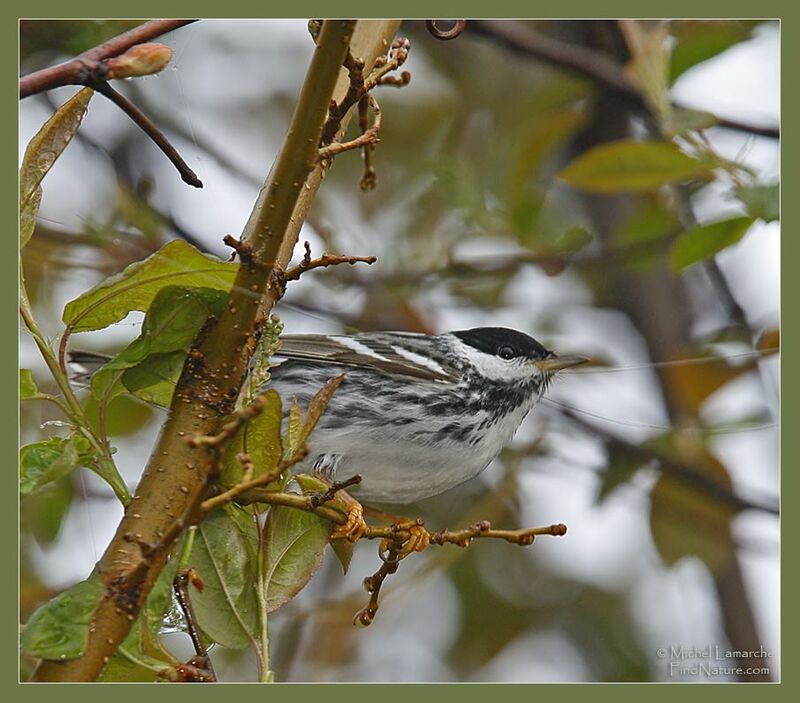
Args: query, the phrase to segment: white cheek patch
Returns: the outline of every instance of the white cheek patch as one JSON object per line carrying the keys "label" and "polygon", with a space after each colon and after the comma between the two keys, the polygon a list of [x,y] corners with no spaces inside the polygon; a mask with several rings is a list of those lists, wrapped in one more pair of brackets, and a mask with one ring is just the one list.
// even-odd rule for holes
{"label": "white cheek patch", "polygon": [[506,381],[527,380],[541,375],[541,371],[534,366],[521,359],[504,360],[497,356],[480,351],[456,339],[455,343],[456,351],[466,357],[473,366],[485,377],[491,380]]}
{"label": "white cheek patch", "polygon": [[401,357],[420,367],[429,369],[446,377],[447,373],[443,367],[434,360],[399,346],[392,346],[392,349]]}

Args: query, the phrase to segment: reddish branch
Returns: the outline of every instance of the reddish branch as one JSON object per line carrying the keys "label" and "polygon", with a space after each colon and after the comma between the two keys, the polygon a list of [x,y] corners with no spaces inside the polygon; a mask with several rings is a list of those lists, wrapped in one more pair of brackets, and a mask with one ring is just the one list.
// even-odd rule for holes
{"label": "reddish branch", "polygon": [[106,59],[118,56],[134,46],[151,40],[175,29],[197,21],[198,20],[154,20],[142,24],[99,45],[61,64],[34,72],[22,77],[19,83],[19,96],[23,98],[58,87],[68,85],[90,85],[84,82],[88,74],[94,74],[104,80],[108,77],[103,63]]}
{"label": "reddish branch", "polygon": [[158,128],[140,109],[124,96],[118,92],[106,81],[100,81],[89,85],[95,90],[109,99],[127,114],[162,151],[175,167],[184,182],[197,188],[203,188],[202,182]]}
{"label": "reddish branch", "polygon": [[206,682],[216,682],[217,678],[201,633],[191,601],[189,590],[190,583],[196,587],[201,593],[204,589],[204,584],[198,573],[193,568],[178,570],[173,585],[174,593],[185,619],[187,630],[196,652],[196,656],[191,658],[186,664],[179,665],[175,670],[180,681]]}
{"label": "reddish branch", "polygon": [[434,38],[445,41],[457,38],[464,30],[467,24],[466,20],[455,20],[452,26],[447,29],[442,29],[439,25],[440,20],[426,20],[426,27],[428,31]]}
{"label": "reddish branch", "polygon": [[108,80],[114,77],[114,60],[132,48],[177,28],[197,20],[155,20],[143,24],[95,47],[66,62],[23,76],[19,82],[19,96],[23,98],[66,85],[77,85],[90,87],[110,100],[128,115],[162,151],[178,171],[183,181],[199,189],[204,185],[163,134],[147,116],[129,100],[112,88]]}

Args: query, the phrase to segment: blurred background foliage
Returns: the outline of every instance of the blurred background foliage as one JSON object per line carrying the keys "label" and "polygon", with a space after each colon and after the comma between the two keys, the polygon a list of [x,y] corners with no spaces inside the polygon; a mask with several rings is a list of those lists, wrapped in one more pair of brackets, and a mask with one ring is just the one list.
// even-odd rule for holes
{"label": "blurred background foliage", "polygon": [[[567,375],[524,424],[512,446],[480,478],[404,512],[423,515],[429,528],[458,527],[480,518],[509,527],[564,521],[571,532],[524,549],[481,541],[466,551],[443,547],[409,559],[388,585],[380,615],[369,630],[354,630],[351,617],[366,601],[359,581],[374,570],[374,549],[360,543],[347,576],[331,556],[302,594],[271,617],[272,666],[280,680],[621,681],[704,679],[695,672],[674,673],[657,649],[674,646],[769,652],[746,662],[778,676],[778,255],[777,24],[727,20],[629,24],[606,21],[475,22],[455,41],[437,42],[420,22],[404,22],[401,32],[412,41],[410,86],[379,91],[384,118],[374,159],[379,183],[372,193],[358,190],[362,164],[355,153],[338,156],[302,231],[316,251],[379,256],[377,265],[315,272],[292,285],[278,313],[290,333],[393,329],[433,332],[479,325],[505,325],[525,330],[559,352],[590,354],[595,365]],[[206,184],[200,192],[185,186],[159,151],[123,114],[97,96],[76,139],[49,175],[34,236],[24,251],[25,281],[42,328],[55,336],[64,302],[177,237],[227,259],[221,236],[240,231],[284,132],[312,47],[303,22],[203,21],[163,37],[176,56],[162,75],[118,83],[164,131]],[[115,527],[121,511],[109,489],[90,472],[76,472],[22,499],[21,622],[40,603],[88,574]],[[65,59],[133,26],[129,21],[25,21],[20,24],[22,74]],[[128,396],[118,396],[107,409],[108,427],[125,480],[133,487],[164,414]],[[626,139],[655,141],[709,165],[688,178],[666,177],[663,162],[633,153],[634,178],[655,174],[656,184],[613,183],[619,152],[595,174],[578,164],[599,145]],[[612,62],[638,98],[611,89],[568,61],[557,64],[524,47],[527,39],[555,43],[572,57]],[[75,90],[59,89],[21,103],[21,149],[53,110]],[[139,319],[133,316],[108,331],[73,338],[73,347],[112,352],[135,336]],[[22,442],[47,437],[59,421],[42,402],[22,404]],[[222,680],[253,679],[253,655],[218,647],[211,653]],[[28,338],[21,335],[21,360],[46,392],[48,378]],[[185,634],[164,633],[171,647],[190,653]],[[87,396],[87,413],[96,418],[96,402]]]}

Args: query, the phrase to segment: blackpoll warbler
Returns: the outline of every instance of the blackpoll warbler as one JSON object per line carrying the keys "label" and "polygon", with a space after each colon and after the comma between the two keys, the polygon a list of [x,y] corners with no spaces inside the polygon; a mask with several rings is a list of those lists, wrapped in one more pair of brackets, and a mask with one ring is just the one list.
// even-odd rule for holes
{"label": "blackpoll warbler", "polygon": [[304,406],[328,379],[343,373],[346,377],[331,399],[310,440],[310,455],[300,467],[342,479],[359,473],[363,481],[349,491],[360,500],[393,503],[406,503],[434,496],[480,474],[513,436],[523,419],[541,397],[556,372],[587,361],[581,357],[559,357],[526,334],[506,328],[486,327],[434,335],[397,332],[375,332],[352,335],[285,335],[271,371],[272,385],[286,401],[294,397]]}
{"label": "blackpoll warbler", "polygon": [[[299,465],[298,472],[311,470],[331,480],[361,475],[361,483],[349,490],[360,500],[404,504],[436,495],[482,473],[512,437],[524,418],[545,392],[555,372],[585,362],[584,357],[560,357],[523,332],[498,327],[485,327],[433,335],[402,332],[374,332],[351,335],[282,335],[268,387],[275,388],[284,400],[285,416],[294,397],[304,407],[327,380],[341,374],[345,376],[310,438],[310,456]],[[79,378],[85,379],[109,359],[97,355],[73,351],[70,358]]]}

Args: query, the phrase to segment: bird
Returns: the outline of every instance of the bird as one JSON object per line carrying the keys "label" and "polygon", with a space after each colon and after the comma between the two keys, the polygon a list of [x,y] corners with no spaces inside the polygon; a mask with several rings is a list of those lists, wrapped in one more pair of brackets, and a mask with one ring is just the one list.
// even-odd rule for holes
{"label": "bird", "polygon": [[502,327],[480,327],[437,334],[402,332],[367,332],[350,335],[284,335],[274,358],[269,384],[286,400],[296,399],[303,407],[330,377],[345,376],[309,439],[310,453],[298,467],[334,481],[357,474],[362,480],[348,491],[358,501],[405,505],[435,496],[475,477],[485,470],[512,438],[525,417],[540,400],[557,372],[588,361],[584,356],[559,356],[524,332]]}
{"label": "bird", "polygon": [[[309,438],[309,455],[295,467],[295,473],[311,472],[331,484],[356,475],[361,480],[346,491],[359,501],[390,504],[409,504],[435,496],[480,475],[499,454],[549,387],[556,373],[589,360],[582,356],[559,356],[528,334],[505,327],[480,327],[437,334],[379,331],[350,334],[281,334],[279,348],[271,360],[270,378],[261,391],[274,388],[283,400],[283,420],[286,425],[293,400],[305,407],[330,378],[344,376]],[[85,383],[109,358],[97,354],[73,351],[69,354],[76,379]]]}

